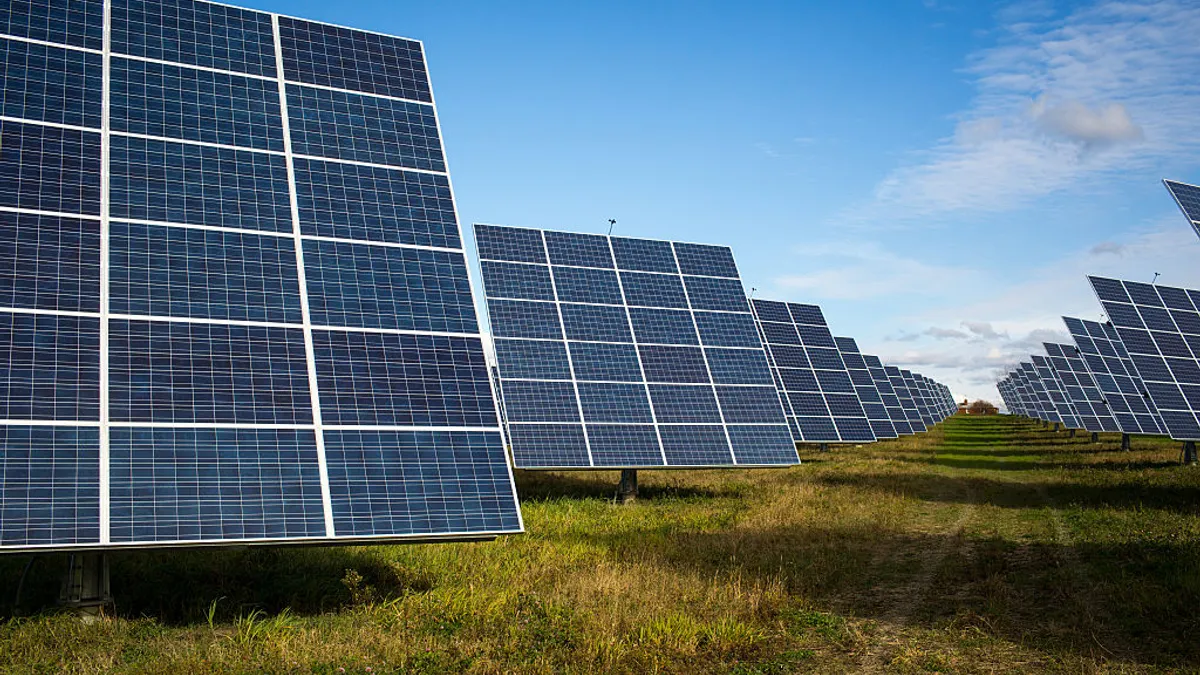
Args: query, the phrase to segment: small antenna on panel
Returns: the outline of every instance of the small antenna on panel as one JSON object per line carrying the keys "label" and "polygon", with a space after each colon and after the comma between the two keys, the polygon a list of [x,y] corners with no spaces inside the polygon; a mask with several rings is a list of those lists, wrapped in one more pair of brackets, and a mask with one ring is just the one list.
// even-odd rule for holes
{"label": "small antenna on panel", "polygon": [[1152,280],[1152,285],[1155,284],[1157,279],[1160,275],[1160,273],[1156,272],[1154,273],[1154,277]]}
{"label": "small antenna on panel", "polygon": [[753,299],[754,295],[757,290],[757,288],[753,287],[751,287],[751,291],[750,298]]}
{"label": "small antenna on panel", "polygon": [[617,222],[617,220],[609,218],[608,221],[609,225],[608,234],[610,237],[613,229],[613,228]]}

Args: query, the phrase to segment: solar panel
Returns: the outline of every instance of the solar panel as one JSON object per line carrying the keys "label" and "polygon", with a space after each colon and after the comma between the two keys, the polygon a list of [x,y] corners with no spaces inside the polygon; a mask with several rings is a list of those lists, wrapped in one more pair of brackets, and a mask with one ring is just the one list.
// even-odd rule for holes
{"label": "solar panel", "polygon": [[1072,429],[1082,428],[1082,423],[1079,418],[1079,414],[1070,401],[1062,383],[1058,378],[1048,358],[1038,355],[1033,355],[1032,358],[1039,377],[1049,396],[1052,406],[1065,428]]}
{"label": "solar panel", "polygon": [[1196,232],[1200,237],[1200,187],[1184,183],[1164,179],[1164,184],[1173,197]]}
{"label": "solar panel", "polygon": [[475,229],[514,463],[528,469],[795,465],[799,460],[730,249],[725,247],[478,224]]}
{"label": "solar panel", "polygon": [[852,338],[842,337],[835,337],[835,342],[846,367],[875,437],[879,439],[896,438],[898,434],[892,422],[880,390],[868,366],[867,360],[859,350],[856,343]]}
{"label": "solar panel", "polygon": [[863,357],[881,398],[894,429],[898,435],[907,435],[912,433],[908,420],[895,389],[881,361],[877,356],[864,354]]}
{"label": "solar panel", "polygon": [[909,380],[899,368],[892,366],[884,366],[903,409],[912,432],[915,433],[924,432],[926,429],[921,417],[911,390]]}
{"label": "solar panel", "polygon": [[857,394],[854,384],[818,306],[754,299],[752,305],[758,326],[794,436],[798,442],[872,442],[875,437]]}
{"label": "solar panel", "polygon": [[1200,440],[1200,312],[1197,307],[1200,291],[1095,277],[1088,277],[1098,296],[1170,436],[1178,440]]}
{"label": "solar panel", "polygon": [[925,393],[919,379],[919,375],[910,371],[901,369],[901,373],[905,380],[917,411],[921,424],[926,428],[933,426],[936,422],[929,410]]}
{"label": "solar panel", "polygon": [[1166,433],[1166,429],[1153,402],[1114,328],[1094,321],[1063,317],[1064,322],[1076,344],[1078,353],[1100,389],[1104,402],[1113,415],[1120,431],[1129,434],[1153,435]]}
{"label": "solar panel", "polygon": [[1026,373],[1019,365],[1013,372],[1014,385],[1022,406],[1025,412],[1026,416],[1032,419],[1043,420],[1044,415],[1037,403]]}
{"label": "solar panel", "polygon": [[1041,414],[1041,419],[1050,423],[1065,424],[1063,420],[1055,406],[1049,392],[1049,385],[1041,376],[1036,365],[1032,362],[1023,362],[1021,366],[1031,391],[1036,406]]}
{"label": "solar panel", "polygon": [[[7,355],[0,369],[0,550],[89,549],[201,544],[354,543],[482,538],[523,530],[484,354],[420,43],[193,0],[80,0],[0,3],[0,350]],[[373,78],[385,76],[406,86],[382,91]],[[300,38],[333,31],[337,41]]]}
{"label": "solar panel", "polygon": [[1093,432],[1115,432],[1119,430],[1116,420],[1104,402],[1104,397],[1091,374],[1073,345],[1050,343],[1044,343],[1051,365],[1062,384],[1067,395],[1079,417],[1084,429]]}

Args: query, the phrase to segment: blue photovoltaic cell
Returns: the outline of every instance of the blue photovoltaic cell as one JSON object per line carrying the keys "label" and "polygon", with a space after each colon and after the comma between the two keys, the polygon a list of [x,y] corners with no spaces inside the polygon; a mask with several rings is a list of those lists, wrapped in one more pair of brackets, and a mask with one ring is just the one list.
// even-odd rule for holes
{"label": "blue photovoltaic cell", "polygon": [[75,214],[100,215],[100,133],[0,120],[0,206]]}
{"label": "blue photovoltaic cell", "polygon": [[0,38],[0,115],[61,124],[99,128],[101,124],[101,100],[103,81],[102,56],[97,54]]}
{"label": "blue photovoltaic cell", "polygon": [[1144,396],[1145,386],[1130,360],[1114,348],[1121,343],[1112,341],[1118,339],[1114,330],[1110,337],[1105,327],[1096,322],[1064,317],[1064,322],[1076,343],[1084,364],[1095,380],[1103,396],[1103,401],[1116,420],[1120,432],[1134,434],[1157,434],[1163,431],[1161,420],[1148,395]]}
{"label": "blue photovoltaic cell", "polygon": [[274,39],[269,14],[234,7],[192,0],[112,0],[112,52],[270,77],[275,77]]}
{"label": "blue photovoltaic cell", "polygon": [[558,380],[571,380],[571,372],[568,362],[566,348],[562,342],[496,339],[494,343],[500,374],[506,378],[520,378]]}
{"label": "blue photovoltaic cell", "polygon": [[103,0],[9,0],[0,4],[0,33],[97,50],[103,49],[104,11]]}
{"label": "blue photovoltaic cell", "polygon": [[663,465],[660,446],[654,425],[600,425],[590,424],[586,426],[594,464],[598,466],[617,466],[622,464],[647,465]]}
{"label": "blue photovoltaic cell", "polygon": [[[195,0],[110,0],[111,20],[101,0],[14,0],[0,4],[0,338],[0,417],[11,424],[0,430],[0,547],[6,550],[264,542],[473,538],[522,529],[482,344],[421,46],[415,42]],[[504,371],[563,378],[577,420],[578,403],[549,274],[542,306],[510,305],[519,333],[553,337],[549,349],[523,339],[502,357]],[[330,482],[323,484],[317,454],[324,441]],[[99,478],[106,477],[107,508],[100,510]],[[101,249],[106,251],[104,300],[101,304]],[[631,343],[643,404],[650,407]],[[510,242],[498,242],[504,252],[529,254]],[[596,293],[590,279],[579,282],[577,293]],[[101,120],[111,123],[101,158]],[[602,397],[616,416],[630,411]],[[570,464],[567,439],[555,450]],[[621,302],[614,278],[608,298]],[[535,259],[545,260],[540,234]]]}
{"label": "blue photovoltaic cell", "polygon": [[693,309],[715,310],[737,312],[747,312],[748,308],[746,298],[740,281],[735,279],[720,279],[684,276],[684,280],[688,298]]}
{"label": "blue photovoltaic cell", "polygon": [[621,289],[615,272],[608,270],[552,266],[555,286],[559,302],[591,303],[621,305],[622,301]]}
{"label": "blue photovoltaic cell", "polygon": [[119,542],[156,542],[324,537],[325,530],[316,443],[313,430],[269,429],[213,429],[113,428],[110,432],[110,499],[112,540]]}
{"label": "blue photovoltaic cell", "polygon": [[728,247],[683,243],[675,243],[674,246],[680,272],[685,275],[709,276],[736,279],[740,277],[730,249]]}
{"label": "blue photovoltaic cell", "polygon": [[639,423],[648,424],[654,422],[645,386],[640,384],[581,382],[577,384],[579,399],[585,421],[591,423],[601,422],[620,423]]}
{"label": "blue photovoltaic cell", "polygon": [[0,546],[64,545],[98,543],[100,530],[99,465],[99,428],[93,427],[0,425],[0,447],[3,451],[0,467]]}
{"label": "blue photovoltaic cell", "polygon": [[772,376],[763,352],[759,350],[741,349],[714,349],[705,349],[712,378],[715,384],[772,384]]}
{"label": "blue photovoltaic cell", "polygon": [[497,337],[528,338],[533,339],[563,339],[563,333],[556,304],[540,302],[489,299],[487,304],[491,322],[493,334]]}
{"label": "blue photovoltaic cell", "polygon": [[488,288],[493,289],[493,297],[500,298],[554,301],[554,287],[549,272],[545,266],[490,261],[481,261],[481,270],[484,281]]}
{"label": "blue photovoltaic cell", "polygon": [[255,326],[139,321],[110,319],[110,416],[113,421],[202,423],[306,424],[312,421],[303,333],[300,329]]}
{"label": "blue photovoltaic cell", "polygon": [[294,157],[300,222],[303,234],[310,235],[460,249],[461,243],[448,180],[442,175]]}
{"label": "blue photovoltaic cell", "polygon": [[702,343],[707,346],[757,348],[761,344],[756,330],[752,315],[739,313],[698,312],[693,313]]}
{"label": "blue photovoltaic cell", "polygon": [[[323,420],[327,424],[404,426],[453,426],[494,427],[497,423],[486,364],[479,339],[448,336],[313,330],[313,339]],[[515,419],[515,407],[506,408],[510,419]]]}
{"label": "blue photovoltaic cell", "polygon": [[788,464],[795,463],[795,448],[791,433],[787,427],[779,425],[756,425],[752,426],[730,425],[728,429],[734,455],[739,464],[761,465]]}
{"label": "blue photovoltaic cell", "polygon": [[582,424],[522,424],[508,426],[509,438],[512,448],[514,465],[531,468],[542,466],[547,467],[590,467],[590,462]]}
{"label": "blue photovoltaic cell", "polygon": [[100,221],[0,211],[0,306],[28,309],[93,312],[99,312],[100,272]]}
{"label": "blue photovoltaic cell", "polygon": [[660,427],[663,448],[669,465],[684,466],[727,465],[733,463],[733,458],[724,429],[719,426],[679,425]]}
{"label": "blue photovoltaic cell", "polygon": [[502,441],[498,432],[460,431],[425,431],[325,430],[324,441],[335,532],[336,536],[370,536],[408,534],[498,533],[520,530],[519,516],[515,506],[511,477],[503,454],[496,451]]}
{"label": "blue photovoltaic cell", "polygon": [[625,309],[621,307],[574,304],[559,304],[566,339],[575,341],[622,342],[632,342],[633,339]]}
{"label": "blue photovoltaic cell", "polygon": [[464,254],[452,252],[344,242],[304,240],[306,279],[313,324],[443,332],[473,333],[478,332]]}
{"label": "blue photovoltaic cell", "polygon": [[641,344],[697,345],[699,341],[692,313],[684,310],[656,309],[635,307],[629,309],[629,316],[637,342]]}
{"label": "blue photovoltaic cell", "polygon": [[111,217],[216,226],[290,233],[293,229],[288,190],[286,159],[280,155],[113,135],[111,139]]}
{"label": "blue photovoltaic cell", "polygon": [[297,154],[441,172],[446,170],[433,107],[429,105],[296,85],[287,85],[289,119],[293,152]]}
{"label": "blue photovoltaic cell", "polygon": [[635,382],[643,380],[636,347],[631,344],[618,344],[571,342],[569,346],[575,377],[578,380]]}
{"label": "blue photovoltaic cell", "polygon": [[0,312],[0,408],[0,419],[19,420],[99,420],[100,368],[100,327],[98,318]]}
{"label": "blue photovoltaic cell", "polygon": [[1164,184],[1175,199],[1186,217],[1195,227],[1200,221],[1200,187],[1169,180],[1164,180]]}
{"label": "blue photovoltaic cell", "polygon": [[113,221],[110,225],[110,311],[119,314],[152,315],[302,324],[301,308],[294,239],[283,237],[167,226],[135,224]]}
{"label": "blue photovoltaic cell", "polygon": [[279,21],[285,77],[307,83],[427,102],[433,102],[421,45],[415,41],[280,16]]}
{"label": "blue photovoltaic cell", "polygon": [[649,272],[660,272],[674,275],[678,273],[671,242],[664,241],[611,237],[611,243],[617,266],[621,269],[625,270]]}
{"label": "blue photovoltaic cell", "polygon": [[721,413],[713,388],[706,386],[682,385],[662,385],[654,384],[649,386],[650,395],[657,421],[664,424],[673,423],[701,423],[716,424],[721,423]]}
{"label": "blue photovoltaic cell", "polygon": [[607,238],[599,235],[544,231],[546,248],[551,265],[562,265],[609,269],[614,267],[612,257]]}
{"label": "blue photovoltaic cell", "polygon": [[[559,368],[543,373],[530,366],[500,371],[500,386],[508,416],[514,462],[518,467],[539,468],[663,466],[699,466],[743,463],[729,449],[724,425],[733,420],[760,425],[764,434],[744,447],[763,446],[748,454],[751,460],[770,455],[769,464],[797,462],[791,438],[753,320],[728,248],[582,234],[476,225],[476,233],[493,331],[505,342],[497,342],[498,360],[513,359],[507,337],[529,342],[540,339],[569,344],[574,382],[558,381]],[[519,292],[543,295],[542,284],[524,278],[544,279],[552,268],[556,292],[553,302],[506,300]],[[538,330],[553,314],[561,314],[565,332]],[[557,452],[552,435],[561,432],[571,451]],[[578,420],[581,409],[586,430],[561,422]],[[517,261],[538,271],[511,272]],[[762,385],[758,387],[730,387],[717,385]]]}
{"label": "blue photovoltaic cell", "polygon": [[510,424],[526,422],[580,422],[580,413],[573,383],[568,382],[525,380],[509,380],[502,383],[506,415]]}
{"label": "blue photovoltaic cell", "polygon": [[702,349],[697,348],[652,345],[638,347],[647,382],[672,383],[706,383],[710,381]]}
{"label": "blue photovoltaic cell", "polygon": [[688,299],[679,276],[660,274],[632,272],[621,272],[620,276],[626,303],[631,306],[688,309]]}
{"label": "blue photovoltaic cell", "polygon": [[278,85],[273,81],[130,59],[113,58],[111,67],[110,124],[113,131],[214,143],[266,150],[284,151]]}
{"label": "blue photovoltaic cell", "polygon": [[475,240],[480,259],[512,262],[547,263],[545,247],[540,231],[520,228],[475,224],[474,229]]}
{"label": "blue photovoltaic cell", "polygon": [[[881,439],[894,438],[898,435],[892,421],[892,416],[887,410],[881,389],[877,385],[875,376],[871,371],[865,357],[861,354],[855,341],[851,338],[837,336],[834,340],[852,382],[852,389],[861,403],[874,436]],[[878,365],[879,377],[886,379],[882,366]],[[892,400],[895,408],[899,407],[898,401]]]}

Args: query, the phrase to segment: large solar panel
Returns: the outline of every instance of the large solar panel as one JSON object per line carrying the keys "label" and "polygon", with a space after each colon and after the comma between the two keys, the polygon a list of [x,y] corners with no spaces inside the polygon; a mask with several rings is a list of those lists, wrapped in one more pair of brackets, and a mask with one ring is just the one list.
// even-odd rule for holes
{"label": "large solar panel", "polygon": [[1040,379],[1047,392],[1052,406],[1065,428],[1072,429],[1082,428],[1082,423],[1079,418],[1079,414],[1069,399],[1062,383],[1059,379],[1048,358],[1040,355],[1032,355],[1033,363]]}
{"label": "large solar panel", "polygon": [[779,391],[797,442],[872,442],[875,437],[845,364],[819,306],[755,299],[752,305]]}
{"label": "large solar panel", "polygon": [[1184,183],[1164,179],[1164,184],[1173,197],[1196,232],[1200,237],[1200,187]]}
{"label": "large solar panel", "polygon": [[1116,421],[1104,400],[1104,397],[1082,358],[1074,346],[1054,343],[1044,343],[1051,365],[1062,384],[1068,397],[1079,416],[1084,429],[1093,432],[1111,432],[1120,431]]}
{"label": "large solar panel", "polygon": [[1035,389],[1034,384],[1031,380],[1028,373],[1023,366],[1019,365],[1015,372],[1015,376],[1018,383],[1018,390],[1025,406],[1028,411],[1031,418],[1046,421],[1050,420],[1038,399]]}
{"label": "large solar panel", "polygon": [[886,371],[907,418],[912,433],[924,432],[927,428],[922,420],[908,380],[904,375],[904,371],[895,366],[884,366]]}
{"label": "large solar panel", "polygon": [[1200,291],[1097,277],[1088,277],[1171,437],[1178,440],[1200,440],[1200,308]]}
{"label": "large solar panel", "polygon": [[1103,396],[1103,400],[1113,415],[1121,432],[1129,434],[1152,435],[1166,433],[1166,428],[1114,327],[1097,322],[1069,317],[1062,317],[1083,361],[1095,380]]}
{"label": "large solar panel", "polygon": [[725,247],[478,224],[475,230],[514,464],[522,469],[615,468],[788,465],[799,461],[730,248]]}
{"label": "large solar panel", "polygon": [[22,0],[0,4],[0,348],[7,356],[0,368],[0,549],[76,549],[209,544],[336,543],[478,538],[522,530],[511,472],[506,460],[420,43],[196,0]]}
{"label": "large solar panel", "polygon": [[864,354],[864,359],[881,398],[894,429],[898,435],[906,435],[911,434],[912,430],[897,393],[881,361],[877,356]]}
{"label": "large solar panel", "polygon": [[859,350],[855,341],[847,337],[835,337],[835,342],[852,381],[856,393],[863,408],[875,437],[879,439],[896,438],[898,434],[892,422],[880,391],[864,357]]}
{"label": "large solar panel", "polygon": [[901,368],[901,374],[904,379],[915,406],[919,420],[925,429],[933,426],[936,422],[928,407],[925,394],[918,379],[918,374]]}

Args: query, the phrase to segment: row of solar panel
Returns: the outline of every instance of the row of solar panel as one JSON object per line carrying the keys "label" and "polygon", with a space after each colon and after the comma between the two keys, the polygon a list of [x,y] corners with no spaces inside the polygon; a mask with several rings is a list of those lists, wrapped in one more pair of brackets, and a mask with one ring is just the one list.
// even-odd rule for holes
{"label": "row of solar panel", "polygon": [[[275,42],[271,14],[193,0],[111,0],[111,52],[269,78],[277,77]],[[279,33],[285,79],[299,82],[431,103],[432,99],[420,42],[285,17],[279,17]],[[99,51],[104,47],[104,0],[11,0],[0,7],[0,33]]]}
{"label": "row of solar panel", "polygon": [[[748,304],[729,247],[476,224],[475,231],[498,365],[496,374],[516,466],[526,468],[685,466],[702,464],[795,463],[794,442],[867,442],[914,431],[896,388],[903,387],[916,424],[932,424],[948,411],[948,392],[920,391],[916,381],[893,384],[878,359],[860,354],[853,339],[832,337],[819,307],[755,300]],[[774,450],[754,457],[737,448],[738,424],[764,424]],[[700,432],[707,423],[713,452],[683,452],[680,435]],[[627,430],[615,450],[603,422],[639,426],[640,441],[629,440]]]}
{"label": "row of solar panel", "polygon": [[1129,434],[1166,434],[1178,440],[1200,440],[1200,291],[1096,277],[1088,277],[1110,320],[1107,324],[1063,317],[1076,345],[1045,344],[1049,358],[1038,355],[1002,380],[1001,394],[1010,410],[1032,417],[1091,431],[1118,431]]}

